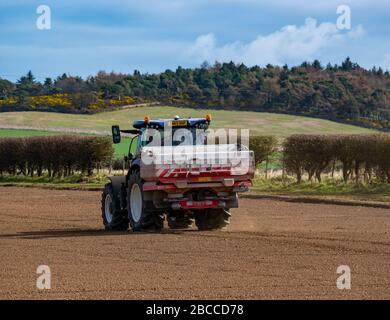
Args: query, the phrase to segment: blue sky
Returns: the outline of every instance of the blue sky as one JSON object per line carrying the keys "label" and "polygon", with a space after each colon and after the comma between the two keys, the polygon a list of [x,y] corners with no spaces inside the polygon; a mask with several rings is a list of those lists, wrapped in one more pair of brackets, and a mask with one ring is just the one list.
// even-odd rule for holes
{"label": "blue sky", "polygon": [[[53,77],[63,73],[85,77],[101,70],[131,73],[135,69],[145,72],[158,72],[179,67],[198,67],[205,59],[212,63],[216,60],[242,62],[248,65],[285,64],[294,65],[306,60],[318,59],[322,62],[340,63],[347,55],[364,67],[381,66],[385,69],[390,69],[390,0],[288,0],[144,0],[140,1],[124,0],[85,0],[81,1],[71,0],[2,0],[0,4],[0,77],[15,80],[31,69],[40,81],[45,77]],[[337,17],[336,8],[343,4],[351,6],[352,28],[348,30],[339,30],[336,26]],[[37,7],[43,4],[51,8],[51,30],[36,29]]]}

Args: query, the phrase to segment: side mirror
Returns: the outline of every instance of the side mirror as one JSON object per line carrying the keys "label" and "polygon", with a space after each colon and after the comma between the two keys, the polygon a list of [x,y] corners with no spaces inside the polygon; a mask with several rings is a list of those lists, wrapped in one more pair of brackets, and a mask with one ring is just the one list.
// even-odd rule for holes
{"label": "side mirror", "polygon": [[120,129],[118,125],[113,125],[112,128],[112,133],[113,143],[116,144],[120,143],[121,141],[121,134]]}

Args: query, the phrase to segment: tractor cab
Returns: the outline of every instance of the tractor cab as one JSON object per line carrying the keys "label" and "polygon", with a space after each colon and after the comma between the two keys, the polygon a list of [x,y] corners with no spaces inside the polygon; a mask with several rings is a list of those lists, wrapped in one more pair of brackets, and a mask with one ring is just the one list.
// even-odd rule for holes
{"label": "tractor cab", "polygon": [[206,131],[209,127],[211,120],[211,115],[208,114],[205,118],[186,118],[186,119],[176,116],[172,119],[150,119],[149,116],[145,116],[143,120],[135,120],[133,123],[133,129],[127,130],[122,130],[116,125],[112,126],[112,133],[114,145],[121,142],[121,133],[130,134],[134,136],[131,139],[129,150],[129,156],[132,158],[136,156],[141,148],[147,146],[166,146],[189,145],[201,145],[205,144],[206,138]]}

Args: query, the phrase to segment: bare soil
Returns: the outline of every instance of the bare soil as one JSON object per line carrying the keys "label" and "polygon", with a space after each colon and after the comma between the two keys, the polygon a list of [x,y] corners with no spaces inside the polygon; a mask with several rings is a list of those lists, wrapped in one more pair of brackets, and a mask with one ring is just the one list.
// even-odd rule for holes
{"label": "bare soil", "polygon": [[[171,231],[167,229],[160,233],[108,232],[103,231],[100,214],[100,193],[89,191],[72,191],[9,187],[0,189],[0,299],[241,299],[375,299],[390,299],[390,209],[322,204],[295,203],[273,200],[241,199],[239,209],[234,209],[229,231],[199,232],[195,230]],[[340,290],[336,288],[337,270],[338,265],[348,265],[352,272],[352,290]],[[38,290],[36,286],[37,277],[36,270],[39,265],[48,265],[51,270],[51,290]]]}

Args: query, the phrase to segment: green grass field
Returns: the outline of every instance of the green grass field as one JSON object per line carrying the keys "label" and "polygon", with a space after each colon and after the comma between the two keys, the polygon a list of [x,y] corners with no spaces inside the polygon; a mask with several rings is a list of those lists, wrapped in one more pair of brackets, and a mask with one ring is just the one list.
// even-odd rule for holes
{"label": "green grass field", "polygon": [[109,134],[111,125],[117,124],[124,128],[130,128],[134,119],[142,119],[146,114],[153,118],[171,118],[175,115],[179,115],[182,117],[204,117],[207,113],[211,113],[213,117],[212,128],[248,128],[256,134],[270,134],[282,137],[297,133],[307,134],[322,133],[326,134],[337,133],[357,133],[372,132],[372,130],[350,125],[341,124],[325,120],[288,115],[254,112],[214,110],[200,110],[186,108],[168,107],[143,107],[138,108],[99,113],[92,115],[77,115],[57,113],[39,112],[16,112],[0,113],[0,128],[31,128],[43,131],[48,131],[55,130],[65,132],[81,132],[93,134]]}
{"label": "green grass field", "polygon": [[[8,128],[0,130],[0,136],[10,136],[15,137],[54,134],[110,134],[112,124],[117,124],[124,128],[131,128],[132,122],[136,119],[142,119],[146,115],[155,118],[172,118],[175,114],[184,117],[204,117],[208,112],[213,115],[212,128],[249,128],[253,134],[269,134],[281,137],[299,133],[305,134],[365,133],[375,131],[355,126],[342,124],[320,119],[287,115],[255,112],[212,110],[199,110],[186,108],[168,107],[143,107],[138,108],[99,113],[92,115],[80,115],[43,112],[14,112],[0,113],[0,128]],[[115,155],[119,158],[127,154],[130,142],[129,138],[124,138],[122,143],[115,146]]]}
{"label": "green grass field", "polygon": [[62,133],[56,132],[45,131],[39,130],[28,130],[18,129],[20,130],[12,129],[0,129],[0,137],[26,137],[30,136],[49,135],[57,135]]}

